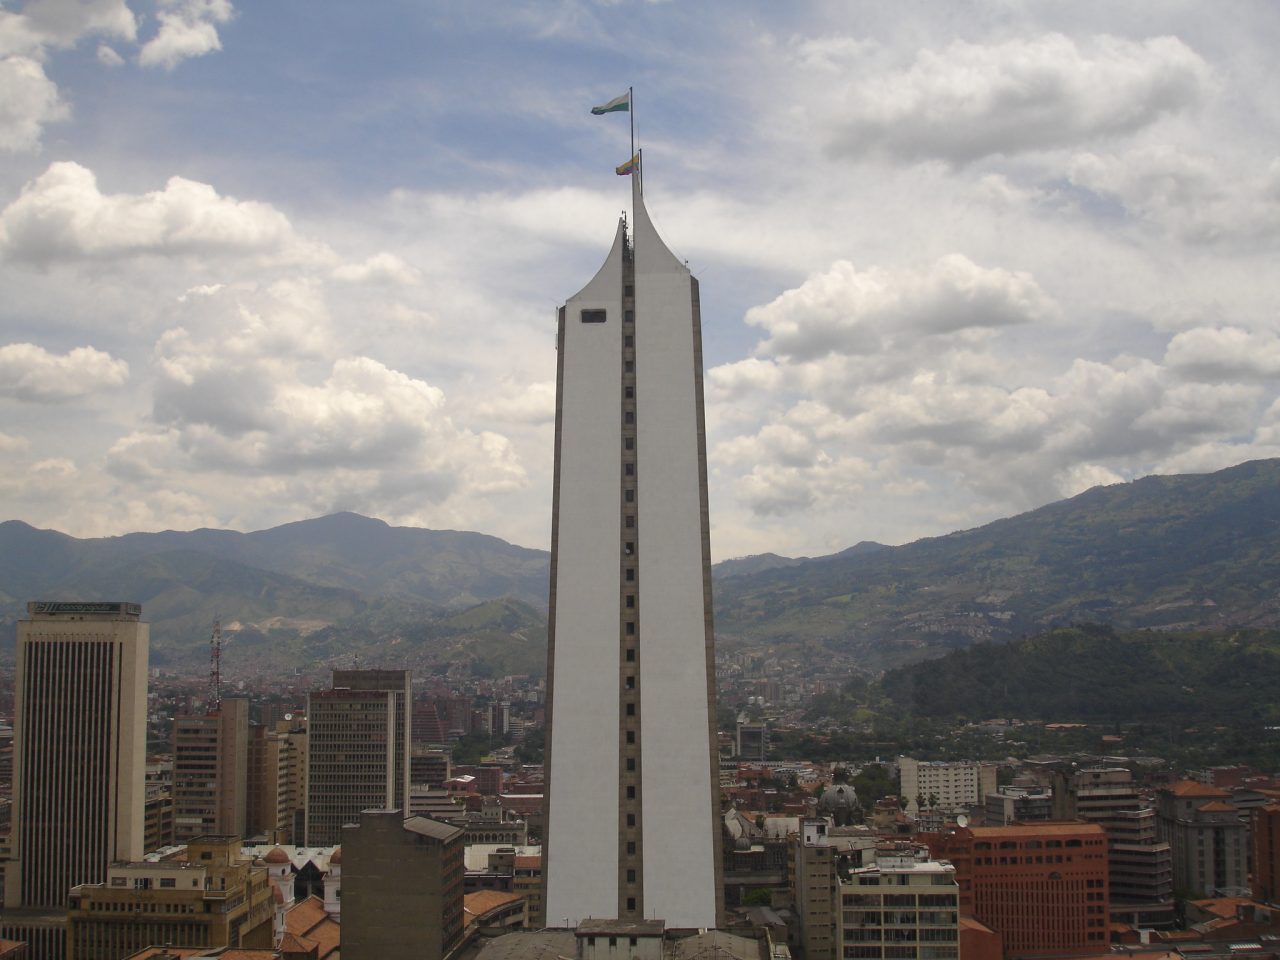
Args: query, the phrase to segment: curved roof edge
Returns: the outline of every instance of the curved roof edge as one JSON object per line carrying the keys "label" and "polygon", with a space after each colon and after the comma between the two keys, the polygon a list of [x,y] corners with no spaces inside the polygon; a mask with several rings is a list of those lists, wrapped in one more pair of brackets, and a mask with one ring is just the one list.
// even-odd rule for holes
{"label": "curved roof edge", "polygon": [[656,230],[648,214],[640,187],[640,179],[633,173],[632,182],[634,221],[632,231],[637,261],[637,268],[649,272],[668,272],[677,271],[689,274],[689,269],[666,245]]}
{"label": "curved roof edge", "polygon": [[604,261],[591,280],[565,301],[566,304],[582,297],[590,290],[605,278],[620,276],[620,267],[626,240],[626,224],[625,217],[620,217],[612,246]]}

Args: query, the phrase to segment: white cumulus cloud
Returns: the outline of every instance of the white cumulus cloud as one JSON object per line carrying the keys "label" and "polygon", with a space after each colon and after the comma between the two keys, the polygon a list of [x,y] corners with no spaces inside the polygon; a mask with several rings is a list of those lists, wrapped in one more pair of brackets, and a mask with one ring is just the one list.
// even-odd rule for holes
{"label": "white cumulus cloud", "polygon": [[22,56],[12,56],[0,60],[0,151],[17,152],[34,150],[38,146],[44,126],[55,121],[65,119],[69,112],[59,93],[56,85],[47,77],[41,64],[33,58]]}
{"label": "white cumulus cloud", "polygon": [[956,40],[941,50],[921,49],[908,69],[858,78],[848,88],[829,149],[836,156],[855,156],[876,153],[912,160],[936,158],[960,164],[990,154],[1008,154],[1080,143],[1101,136],[1129,133],[1196,104],[1212,82],[1208,64],[1179,38],[1164,36],[1139,42],[1103,35],[1081,43],[1057,33],[984,45]]}
{"label": "white cumulus cloud", "polygon": [[1191,242],[1212,243],[1237,239],[1247,242],[1280,237],[1280,160],[1273,160],[1264,170],[1236,169],[1214,157],[1189,153],[1166,144],[1115,154],[1082,153],[1074,157],[1068,170],[1070,183],[1120,204],[1130,216]]}
{"label": "white cumulus cloud", "polygon": [[747,323],[763,328],[770,334],[757,351],[762,354],[812,360],[827,354],[872,354],[880,352],[890,339],[975,332],[1049,318],[1055,314],[1054,304],[1029,274],[979,266],[961,254],[946,255],[924,271],[873,267],[861,272],[849,261],[838,261],[826,272],[813,275],[802,285],[747,313]]}
{"label": "white cumulus cloud", "polygon": [[54,81],[47,76],[43,65],[49,50],[73,47],[82,37],[95,34],[131,41],[136,36],[136,19],[124,0],[29,0],[18,13],[0,8],[0,151],[23,152],[37,150],[45,125],[67,118],[69,111]]}
{"label": "white cumulus cloud", "polygon": [[356,284],[413,286],[421,282],[421,272],[410,266],[401,258],[387,251],[373,255],[361,263],[342,264],[333,270],[334,278],[343,282]]}
{"label": "white cumulus cloud", "polygon": [[1180,332],[1171,339],[1166,350],[1165,363],[1173,370],[1189,378],[1216,381],[1235,379],[1280,381],[1280,337],[1270,333],[1257,333],[1234,327],[1202,328]]}
{"label": "white cumulus cloud", "polygon": [[114,442],[106,460],[111,474],[132,485],[159,485],[179,475],[201,484],[211,475],[226,476],[316,510],[354,509],[381,515],[416,513],[522,489],[529,481],[514,448],[506,436],[461,425],[442,388],[366,355],[332,355],[335,348],[320,284],[281,283],[266,292],[225,288],[181,305],[192,321],[192,328],[174,327],[161,336],[154,353],[156,381],[151,422]]}
{"label": "white cumulus cloud", "polygon": [[25,437],[12,435],[0,431],[0,452],[13,454],[26,451],[29,447],[29,442]]}
{"label": "white cumulus cloud", "polygon": [[556,385],[554,381],[544,381],[527,384],[519,384],[508,380],[495,388],[490,399],[477,403],[476,412],[483,417],[506,423],[545,424],[554,422],[556,407]]}
{"label": "white cumulus cloud", "polygon": [[139,63],[144,66],[172,69],[183,60],[204,55],[222,49],[216,25],[228,22],[235,11],[229,0],[162,0],[157,16],[160,25],[156,34],[143,45],[139,53]]}
{"label": "white cumulus cloud", "polygon": [[62,402],[122,385],[128,380],[128,363],[92,347],[79,347],[59,356],[31,343],[13,343],[0,348],[0,395],[31,402],[44,403]]}
{"label": "white cumulus cloud", "polygon": [[97,34],[132,42],[136,38],[137,20],[125,0],[29,0],[18,13],[0,9],[0,55],[22,54],[43,56],[46,48],[71,48],[83,37]]}
{"label": "white cumulus cloud", "polygon": [[109,260],[142,255],[249,256],[277,260],[311,260],[328,258],[328,251],[299,237],[284,214],[269,204],[220,196],[211,185],[172,176],[163,189],[142,194],[103,194],[92,171],[74,162],[55,162],[37,178],[25,185],[19,196],[0,213],[0,253],[11,259],[40,263],[87,259]]}

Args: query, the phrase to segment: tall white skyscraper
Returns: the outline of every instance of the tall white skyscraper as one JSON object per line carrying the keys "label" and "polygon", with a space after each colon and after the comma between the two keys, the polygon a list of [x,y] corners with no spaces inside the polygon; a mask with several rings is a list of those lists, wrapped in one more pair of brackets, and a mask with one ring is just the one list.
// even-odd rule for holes
{"label": "tall white skyscraper", "polygon": [[27,619],[18,622],[15,706],[15,783],[12,817],[13,856],[6,872],[5,907],[64,909],[72,885],[104,882],[110,862],[141,860],[144,840],[146,719],[149,625],[140,621],[140,605],[114,602],[30,602]]}
{"label": "tall white skyscraper", "polygon": [[721,912],[710,562],[698,283],[663,243],[649,219],[637,179],[633,178],[633,223],[620,222],[611,251],[596,276],[559,312],[557,410],[551,575],[548,746],[548,823],[544,860],[547,923],[557,926],[587,918],[662,919],[672,928],[717,927]]}

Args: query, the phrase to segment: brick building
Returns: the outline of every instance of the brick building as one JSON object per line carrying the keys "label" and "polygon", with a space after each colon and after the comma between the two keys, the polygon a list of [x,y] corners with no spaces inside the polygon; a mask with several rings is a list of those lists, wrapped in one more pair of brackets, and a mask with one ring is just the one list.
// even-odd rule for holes
{"label": "brick building", "polygon": [[1047,822],[999,827],[958,828],[953,833],[926,835],[933,857],[955,865],[961,910],[999,934],[1008,957],[1034,954],[1047,955],[1106,951],[1108,943],[1108,866],[1106,836],[1102,826],[1080,822]]}
{"label": "brick building", "polygon": [[1267,903],[1280,902],[1280,803],[1272,803],[1254,810],[1252,816],[1253,869],[1251,890],[1254,898]]}

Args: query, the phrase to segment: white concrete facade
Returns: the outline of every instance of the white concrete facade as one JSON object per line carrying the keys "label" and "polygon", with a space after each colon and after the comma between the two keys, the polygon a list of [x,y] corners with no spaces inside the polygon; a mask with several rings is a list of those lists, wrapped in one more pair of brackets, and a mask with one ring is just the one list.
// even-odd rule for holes
{"label": "white concrete facade", "polygon": [[997,767],[991,763],[964,761],[921,761],[906,757],[898,757],[902,796],[907,798],[907,813],[916,817],[919,813],[919,796],[936,798],[938,809],[948,813],[966,812],[970,807],[984,804],[986,795],[997,790]]}
{"label": "white concrete facade", "polygon": [[608,259],[590,284],[566,303],[561,319],[557,424],[557,464],[553,540],[550,676],[549,803],[546,855],[547,920],[553,927],[587,918],[623,917],[665,920],[667,928],[713,928],[720,914],[718,828],[710,673],[710,579],[697,282],[657,236],[638,190],[634,189],[631,246],[621,223]]}
{"label": "white concrete facade", "polygon": [[[618,616],[621,480],[620,364],[624,227],[620,224],[607,260],[590,283],[566,303],[559,347],[556,501],[552,575],[553,615],[549,680],[553,692],[548,779],[554,793],[547,810],[547,843],[557,842],[555,868],[547,873],[547,921],[552,926],[573,925],[585,917],[614,917],[618,911],[619,699],[616,680],[619,673]],[[607,311],[604,323],[581,323],[583,309]]]}
{"label": "white concrete facade", "polygon": [[709,755],[712,716],[708,689],[709,559],[704,516],[706,489],[702,426],[700,331],[695,326],[696,280],[664,245],[652,225],[641,198],[635,202],[637,431],[641,548],[639,552],[643,814],[647,826],[644,841],[645,909],[649,916],[665,919],[670,928],[715,927],[717,914],[716,839],[718,835],[718,811]]}

